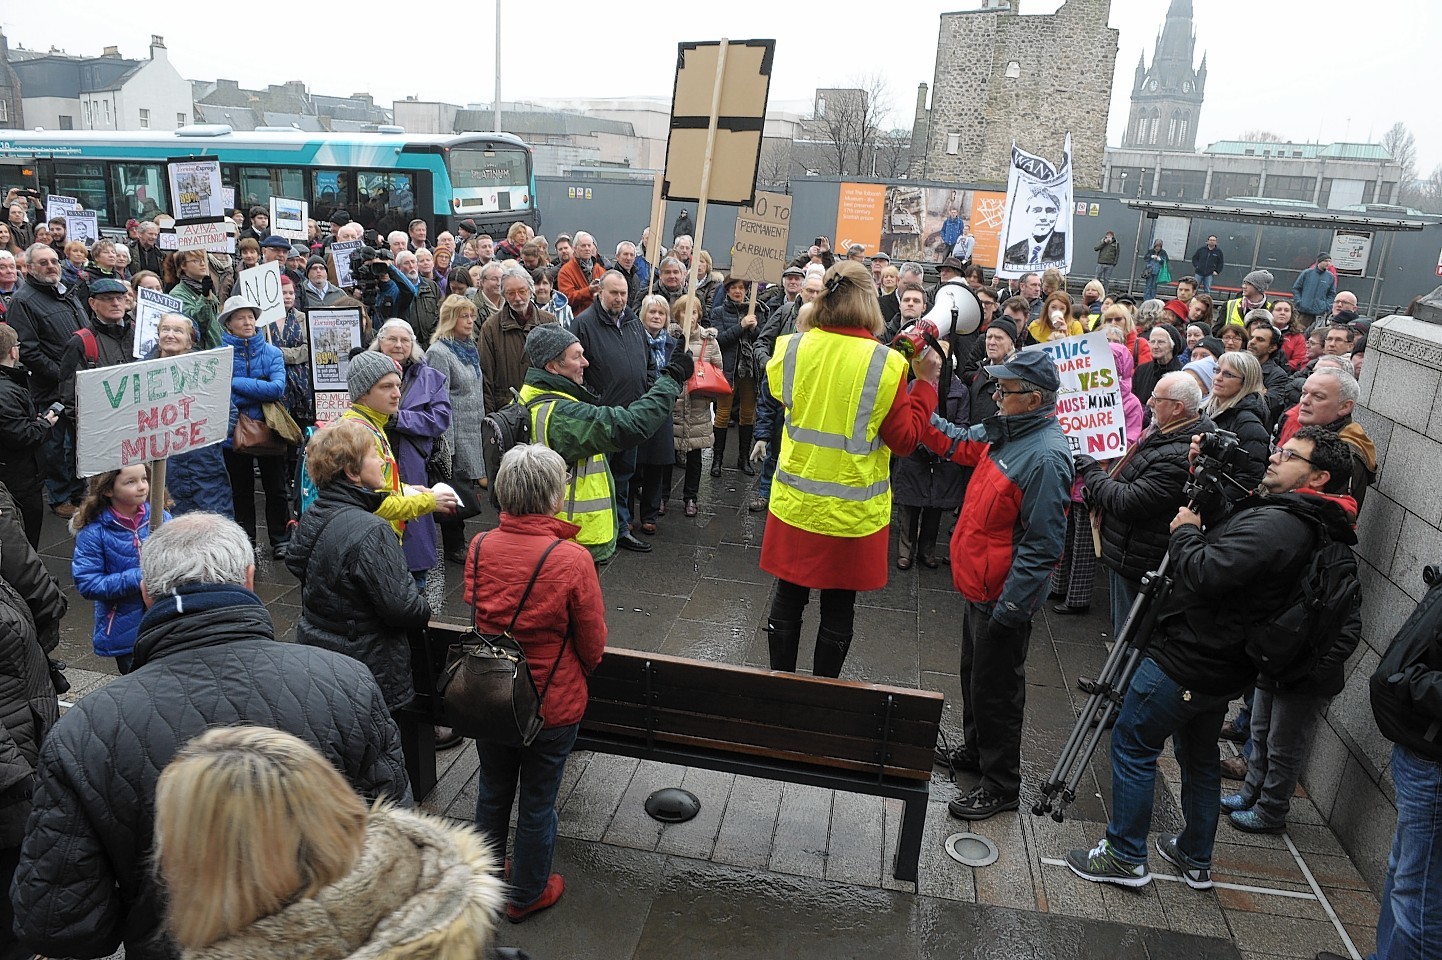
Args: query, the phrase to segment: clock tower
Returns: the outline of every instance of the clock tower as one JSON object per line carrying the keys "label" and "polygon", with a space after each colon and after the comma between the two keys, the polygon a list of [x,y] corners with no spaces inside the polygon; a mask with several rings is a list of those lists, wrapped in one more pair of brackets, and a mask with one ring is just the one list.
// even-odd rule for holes
{"label": "clock tower", "polygon": [[1122,144],[1122,148],[1178,152],[1194,152],[1197,121],[1202,103],[1207,71],[1205,53],[1198,68],[1192,67],[1195,48],[1191,0],[1171,0],[1164,26],[1157,39],[1151,66],[1147,67],[1143,52],[1135,70],[1130,113]]}

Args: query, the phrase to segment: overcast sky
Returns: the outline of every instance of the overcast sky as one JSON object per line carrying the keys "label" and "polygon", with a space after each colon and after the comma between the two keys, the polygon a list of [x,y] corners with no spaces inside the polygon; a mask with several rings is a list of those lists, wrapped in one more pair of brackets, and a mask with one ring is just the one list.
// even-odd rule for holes
{"label": "overcast sky", "polygon": [[[140,4],[70,0],[56,4],[6,0],[0,21],[11,45],[92,55],[113,44],[127,57],[145,57],[151,33],[163,34],[173,63],[187,79],[231,78],[250,88],[299,78],[315,93],[345,95],[364,90],[385,104],[408,95],[454,103],[489,102],[494,88],[494,0],[464,4],[300,3],[219,6],[161,0]],[[547,4],[503,0],[503,100],[579,96],[671,96],[677,41],[758,37],[778,40],[771,101],[809,101],[816,86],[841,86],[862,73],[879,69],[888,80],[896,124],[909,128],[918,82],[932,83],[940,12],[968,8],[966,0],[812,4],[733,0],[720,4],[601,5],[560,0]],[[1416,137],[1421,174],[1442,163],[1442,123],[1437,122],[1437,50],[1423,50],[1424,40],[1442,37],[1442,5],[1433,0],[1381,0],[1370,10],[1355,0],[1194,0],[1198,56],[1208,53],[1209,78],[1199,124],[1198,146],[1260,128],[1297,141],[1378,140],[1394,121],[1405,121]],[[1118,81],[1114,87],[1107,142],[1117,145],[1126,122],[1131,80],[1139,52],[1151,54],[1168,0],[1113,0],[1110,24],[1119,30]],[[1022,14],[1053,12],[1058,0],[1021,0]],[[420,21],[406,21],[407,10],[426,11]]]}

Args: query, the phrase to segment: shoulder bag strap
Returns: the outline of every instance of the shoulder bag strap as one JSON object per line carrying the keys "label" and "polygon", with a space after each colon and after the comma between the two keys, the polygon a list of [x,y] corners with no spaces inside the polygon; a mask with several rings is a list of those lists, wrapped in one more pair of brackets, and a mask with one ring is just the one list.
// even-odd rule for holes
{"label": "shoulder bag strap", "polygon": [[550,554],[562,541],[558,538],[549,545],[540,557],[527,585],[506,632],[507,636],[512,636],[521,611],[530,595],[543,566]]}

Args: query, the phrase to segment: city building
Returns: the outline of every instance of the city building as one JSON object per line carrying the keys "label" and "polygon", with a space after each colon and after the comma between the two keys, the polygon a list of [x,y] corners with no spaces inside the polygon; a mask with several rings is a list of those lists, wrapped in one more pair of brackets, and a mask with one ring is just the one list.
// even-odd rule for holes
{"label": "city building", "polygon": [[329,96],[309,93],[303,81],[294,80],[281,84],[272,84],[263,90],[244,89],[234,80],[219,79],[212,81],[193,81],[195,122],[225,124],[237,131],[250,131],[260,127],[288,127],[308,131],[357,131],[377,125],[393,123],[391,111],[375,104],[371,95],[359,92],[348,97]]}
{"label": "city building", "polygon": [[24,126],[51,129],[104,130],[173,130],[192,122],[192,88],[170,62],[162,36],[151,36],[149,60],[125,60],[114,46],[106,47],[100,57],[76,57],[56,49],[43,53],[13,47],[5,52],[9,65],[20,85]]}
{"label": "city building", "polygon": [[1151,66],[1147,68],[1144,52],[1139,58],[1134,77],[1129,118],[1123,140],[1123,148],[1194,152],[1198,118],[1204,95],[1207,71],[1205,54],[1199,67],[1194,67],[1195,41],[1191,0],[1172,0],[1164,25],[1157,38]]}
{"label": "city building", "polygon": [[0,31],[0,127],[23,128],[24,124],[23,103],[19,77],[10,63],[8,41],[4,34]]}

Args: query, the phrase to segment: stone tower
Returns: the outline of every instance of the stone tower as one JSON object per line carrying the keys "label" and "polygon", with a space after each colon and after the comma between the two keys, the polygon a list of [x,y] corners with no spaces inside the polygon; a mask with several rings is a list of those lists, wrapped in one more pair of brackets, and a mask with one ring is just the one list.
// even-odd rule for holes
{"label": "stone tower", "polygon": [[914,147],[911,177],[931,180],[1006,183],[1013,139],[1024,150],[1060,162],[1065,133],[1072,132],[1075,183],[1079,187],[1100,187],[1112,82],[1118,46],[1118,31],[1108,26],[1111,0],[1068,0],[1052,15],[1019,15],[1007,6],[942,14],[924,156]]}
{"label": "stone tower", "polygon": [[1194,153],[1197,122],[1203,98],[1207,71],[1205,53],[1199,67],[1194,68],[1195,39],[1191,0],[1171,0],[1165,23],[1156,41],[1151,67],[1147,69],[1144,52],[1140,57],[1135,71],[1130,114],[1122,144],[1122,148]]}

